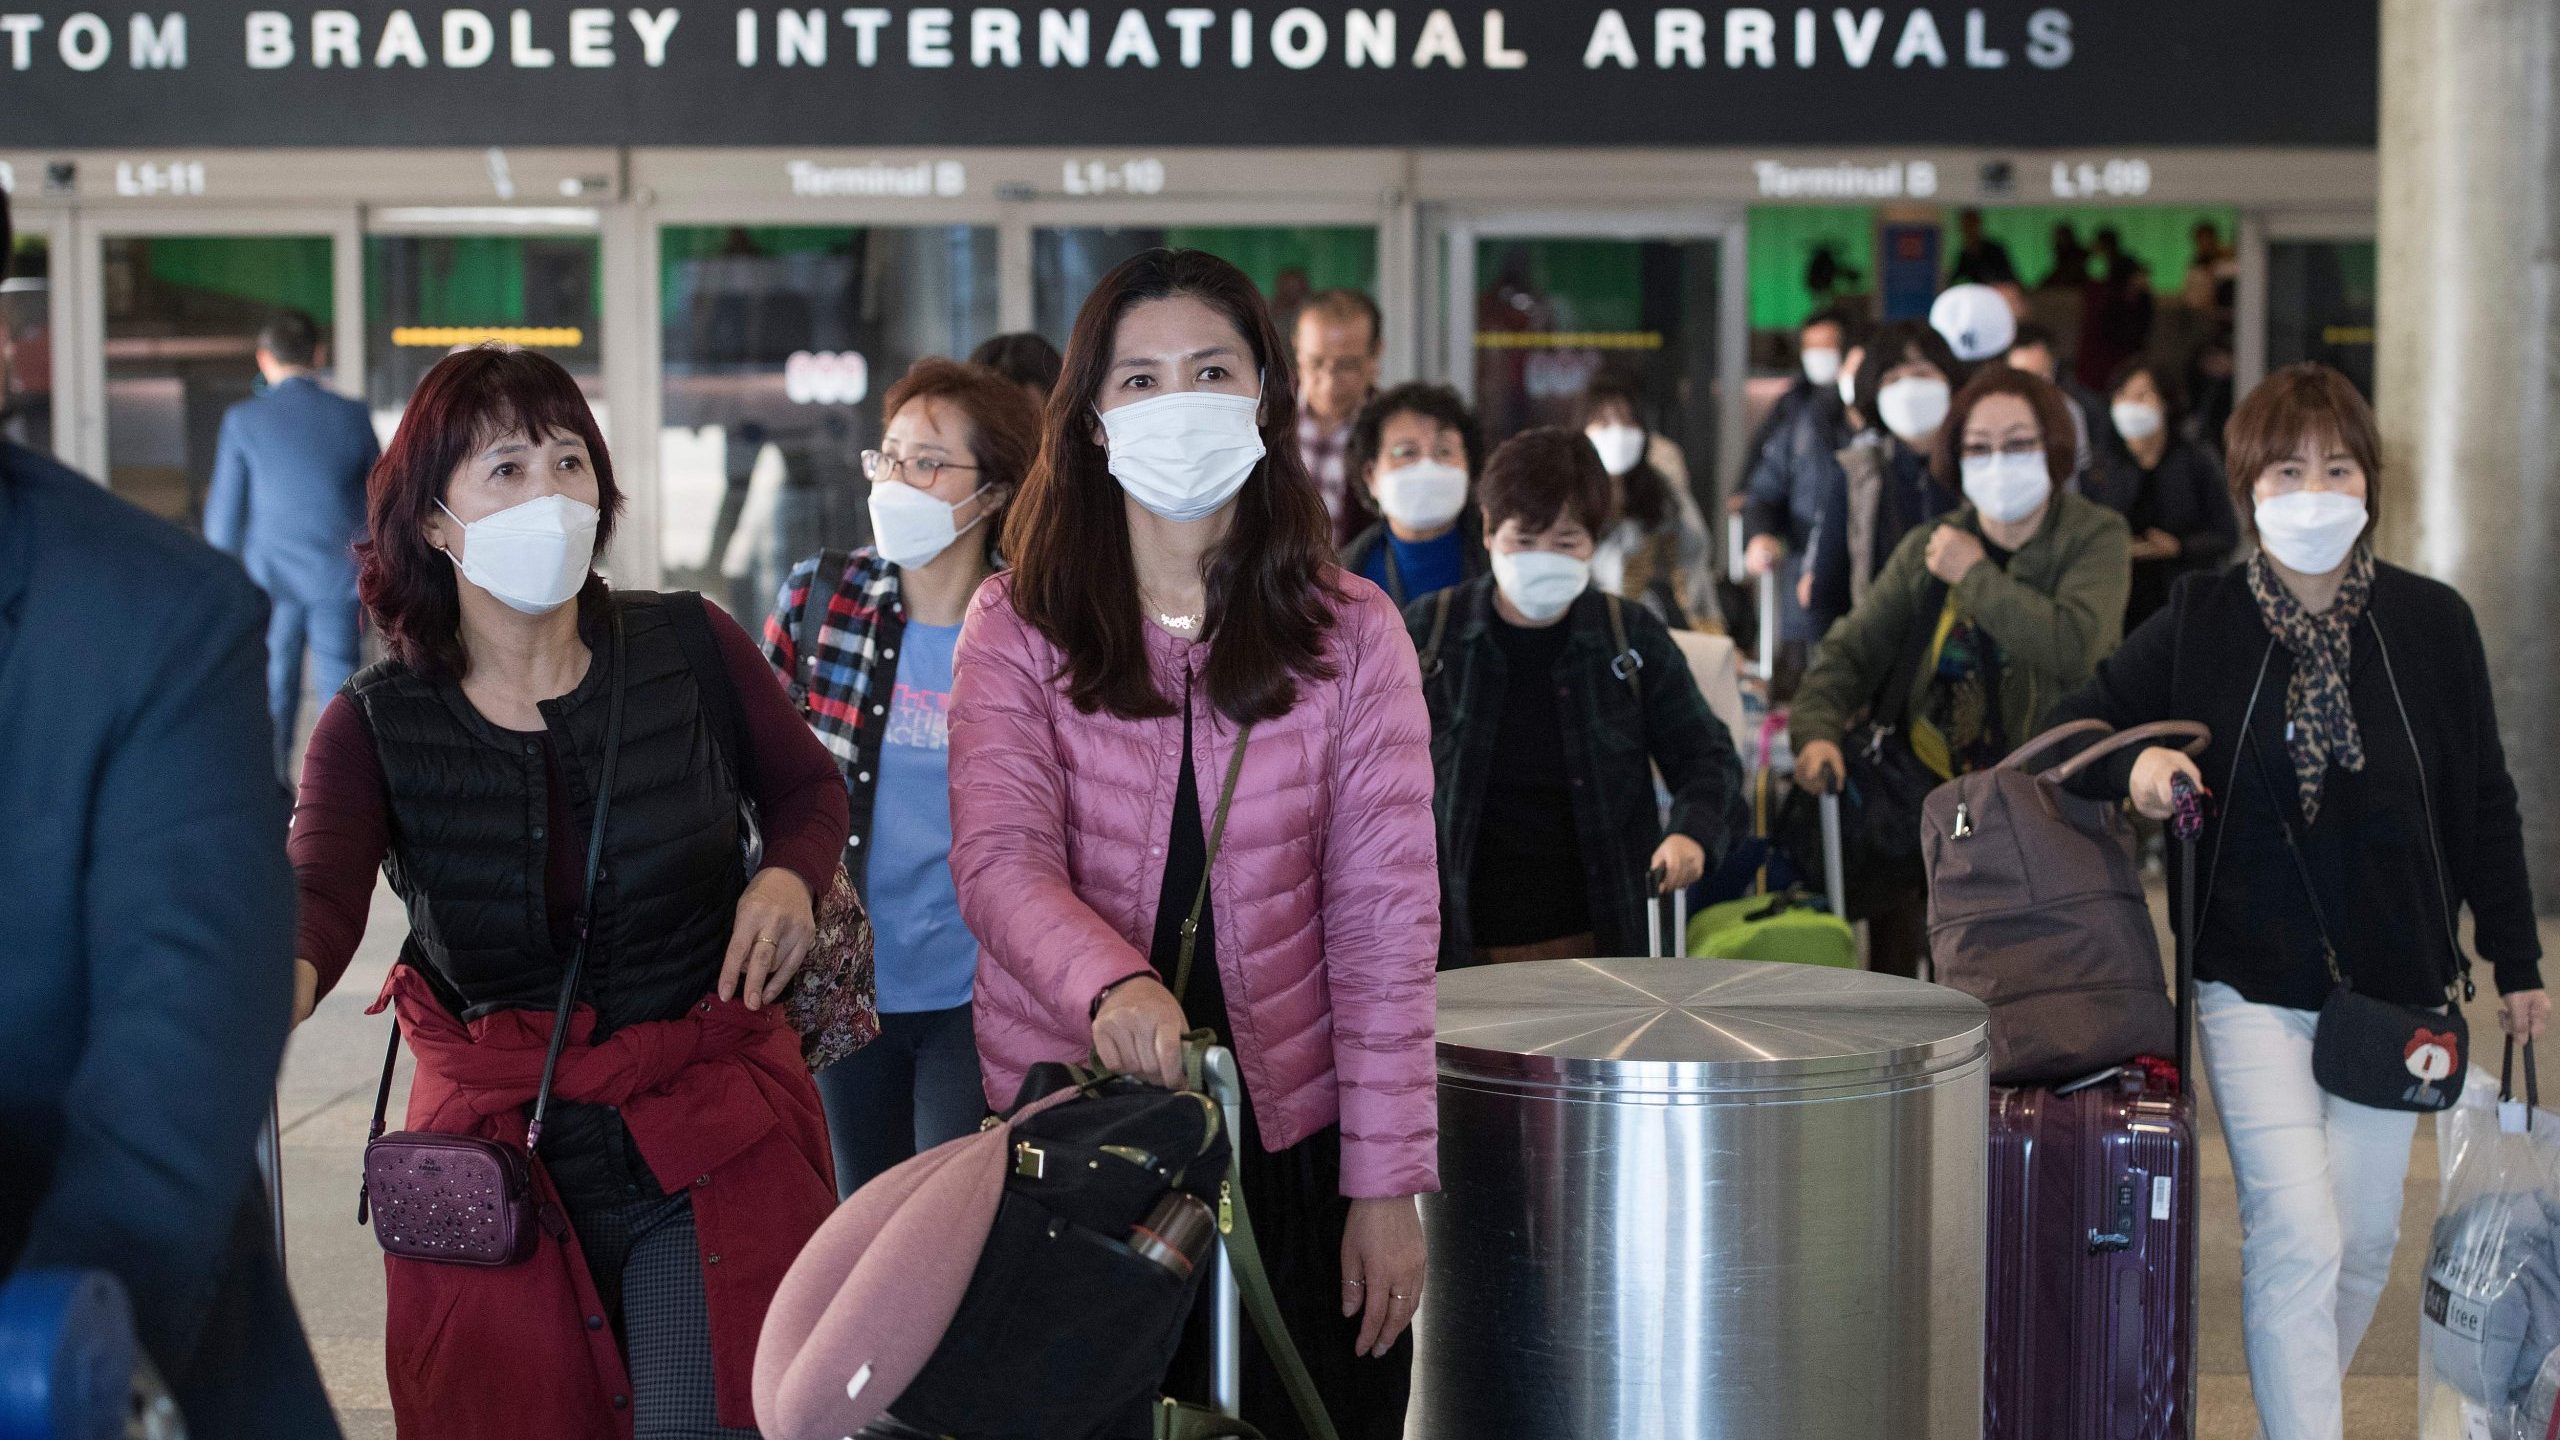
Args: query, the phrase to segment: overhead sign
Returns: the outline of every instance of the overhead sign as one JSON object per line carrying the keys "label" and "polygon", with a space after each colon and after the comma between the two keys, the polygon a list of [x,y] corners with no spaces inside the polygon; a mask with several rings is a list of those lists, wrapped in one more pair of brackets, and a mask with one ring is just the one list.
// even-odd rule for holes
{"label": "overhead sign", "polygon": [[[1495,6],[1223,4],[866,6],[678,3],[362,4],[228,0],[121,10],[0,0],[0,133],[19,147],[346,145],[1706,145],[1951,144],[2015,146],[2253,145],[2371,146],[2376,135],[2377,7],[2306,0],[2078,0],[2055,4],[1607,6],[1563,0]],[[941,194],[943,175],[812,177],[811,184]],[[1139,194],[1138,177],[1098,173],[1074,183]],[[1880,182],[1809,174],[1802,194]]]}

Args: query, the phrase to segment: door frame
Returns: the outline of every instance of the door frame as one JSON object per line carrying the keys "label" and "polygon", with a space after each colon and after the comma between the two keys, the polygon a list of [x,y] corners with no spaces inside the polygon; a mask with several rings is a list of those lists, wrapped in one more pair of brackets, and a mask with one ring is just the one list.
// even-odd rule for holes
{"label": "door frame", "polygon": [[[365,387],[365,334],[362,217],[358,205],[311,206],[197,206],[179,205],[81,207],[72,211],[70,255],[76,256],[79,280],[69,331],[75,344],[70,368],[57,352],[56,374],[72,368],[78,379],[69,408],[76,410],[62,454],[65,464],[110,484],[106,417],[104,243],[111,238],[173,236],[244,238],[323,235],[331,238],[333,318],[329,338],[333,384],[341,393],[361,397]],[[57,439],[63,438],[62,397],[57,395]]]}
{"label": "door frame", "polygon": [[1718,313],[1714,318],[1718,375],[1713,495],[1738,482],[1747,442],[1744,383],[1748,359],[1748,207],[1732,204],[1665,207],[1572,205],[1505,205],[1452,203],[1429,205],[1420,248],[1434,273],[1425,301],[1437,308],[1436,377],[1475,405],[1476,241],[1497,235],[1547,239],[1718,242]]}

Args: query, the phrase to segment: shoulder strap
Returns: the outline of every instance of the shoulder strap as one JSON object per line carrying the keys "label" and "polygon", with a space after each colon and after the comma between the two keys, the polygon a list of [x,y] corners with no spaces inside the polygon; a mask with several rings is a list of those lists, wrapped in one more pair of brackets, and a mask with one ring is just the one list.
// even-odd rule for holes
{"label": "shoulder strap", "polygon": [[1612,673],[1627,683],[1640,711],[1643,706],[1643,693],[1640,675],[1643,663],[1642,656],[1630,646],[1624,619],[1622,598],[1613,594],[1603,594],[1614,650],[1610,665]]}
{"label": "shoulder strap", "polygon": [[1197,940],[1197,933],[1210,891],[1210,880],[1220,848],[1252,728],[1250,722],[1239,729],[1236,745],[1227,768],[1208,837],[1201,878],[1190,912],[1181,926],[1175,992],[1178,1001],[1186,997]]}
{"label": "shoulder strap", "polygon": [[737,785],[747,784],[745,765],[749,754],[744,713],[728,670],[720,657],[705,609],[705,600],[698,592],[669,592],[661,597],[679,647],[683,650],[704,705],[716,741]]}
{"label": "shoulder strap", "polygon": [[2350,985],[2342,972],[2339,955],[2326,922],[2325,911],[2296,837],[2292,820],[2286,808],[2292,801],[2290,793],[2278,783],[2277,774],[2266,761],[2256,735],[2252,732],[2243,735],[2242,742],[2267,791],[2283,836],[2286,849],[2297,872],[2312,913],[2329,979],[2333,986]]}
{"label": "shoulder strap", "polygon": [[823,549],[818,558],[793,627],[793,654],[795,662],[789,688],[794,704],[805,708],[808,694],[814,689],[823,624],[835,592],[841,589],[852,568],[852,556],[847,552]]}
{"label": "shoulder strap", "polygon": [[1454,601],[1455,587],[1449,587],[1437,592],[1434,598],[1433,622],[1420,661],[1421,674],[1426,680],[1437,674],[1440,668],[1439,654]]}

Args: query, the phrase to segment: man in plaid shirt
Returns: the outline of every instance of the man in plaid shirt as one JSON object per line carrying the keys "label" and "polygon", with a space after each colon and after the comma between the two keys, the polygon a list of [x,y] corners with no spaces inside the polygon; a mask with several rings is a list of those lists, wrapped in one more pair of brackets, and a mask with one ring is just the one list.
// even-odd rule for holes
{"label": "man in plaid shirt", "polygon": [[1297,319],[1294,341],[1299,387],[1298,438],[1303,461],[1318,485],[1333,523],[1335,544],[1340,547],[1369,522],[1367,506],[1353,494],[1347,468],[1348,439],[1359,412],[1374,389],[1380,370],[1382,343],[1380,311],[1373,300],[1356,290],[1332,289],[1311,297]]}

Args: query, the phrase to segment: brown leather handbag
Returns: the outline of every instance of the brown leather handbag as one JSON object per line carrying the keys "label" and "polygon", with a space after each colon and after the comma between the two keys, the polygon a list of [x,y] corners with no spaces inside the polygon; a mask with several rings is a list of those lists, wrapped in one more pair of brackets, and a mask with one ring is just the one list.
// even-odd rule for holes
{"label": "brown leather handbag", "polygon": [[[2156,722],[2119,733],[2095,719],[2069,723],[2035,738],[1992,769],[1965,775],[1933,790],[1923,806],[1922,841],[1929,872],[1929,951],[1937,980],[1989,1004],[1991,1080],[2000,1086],[2066,1082],[2146,1054],[2167,1058],[2177,1052],[2177,1027],[2128,820],[2119,804],[2083,798],[2063,788],[2071,778],[2105,757],[2132,747],[2180,741],[2193,754],[2210,740],[2206,726],[2186,721]],[[2029,763],[2069,740],[2109,736],[2052,769],[2036,773]]]}

